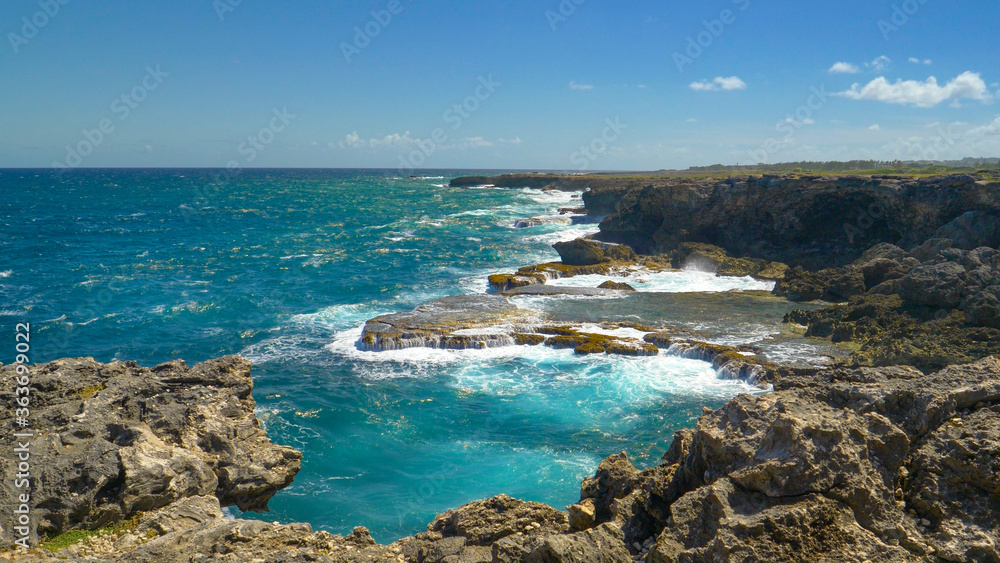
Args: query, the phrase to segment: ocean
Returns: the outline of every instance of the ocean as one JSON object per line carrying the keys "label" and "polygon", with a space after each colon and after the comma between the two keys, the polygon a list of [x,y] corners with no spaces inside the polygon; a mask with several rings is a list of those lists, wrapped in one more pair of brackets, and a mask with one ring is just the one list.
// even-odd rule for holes
{"label": "ocean", "polygon": [[[233,353],[253,361],[257,414],[272,440],[303,451],[303,468],[293,484],[273,498],[269,515],[232,514],[285,522],[309,522],[316,528],[343,534],[362,524],[382,543],[424,530],[437,513],[500,493],[561,507],[579,500],[579,485],[606,455],[625,451],[640,468],[657,464],[676,430],[693,426],[703,407],[717,408],[738,394],[764,392],[741,382],[720,379],[708,363],[663,354],[653,357],[576,356],[572,351],[530,346],[464,351],[419,349],[364,353],[356,344],[365,321],[381,314],[404,311],[439,297],[486,292],[488,275],[559,259],[551,244],[597,232],[597,224],[513,227],[518,219],[557,215],[560,208],[582,206],[579,193],[447,187],[451,177],[501,171],[424,171],[424,178],[399,178],[393,170],[245,170],[230,176],[207,170],[81,170],[58,176],[47,170],[0,170],[0,327],[30,321],[35,362],[90,355],[100,361],[133,360],[148,367],[180,357],[190,364]],[[720,344],[757,343],[772,360],[814,361],[829,352],[822,344],[793,335],[780,322],[795,305],[762,293],[772,286],[749,278],[718,278],[707,272],[683,271],[653,275],[636,282],[640,291],[623,297],[518,297],[515,304],[598,332],[601,320],[630,321],[698,329]],[[554,283],[593,287],[607,278],[584,276]],[[0,359],[13,362],[13,345]]]}

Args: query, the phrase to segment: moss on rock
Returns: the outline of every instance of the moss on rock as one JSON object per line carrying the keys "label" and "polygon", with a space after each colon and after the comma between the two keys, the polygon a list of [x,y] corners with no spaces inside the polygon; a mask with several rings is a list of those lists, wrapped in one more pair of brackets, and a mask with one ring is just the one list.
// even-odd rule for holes
{"label": "moss on rock", "polygon": [[545,336],[541,334],[519,333],[515,333],[513,336],[514,340],[517,345],[523,345],[534,346],[543,344],[547,340]]}

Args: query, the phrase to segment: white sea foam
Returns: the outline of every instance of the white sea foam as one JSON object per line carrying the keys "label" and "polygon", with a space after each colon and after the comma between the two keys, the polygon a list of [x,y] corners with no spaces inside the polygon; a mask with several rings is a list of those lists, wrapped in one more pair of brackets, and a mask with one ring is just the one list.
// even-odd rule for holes
{"label": "white sea foam", "polygon": [[632,338],[641,339],[648,333],[632,328],[627,328],[607,329],[598,325],[590,324],[584,324],[574,328],[580,332],[618,337],[621,338]]}
{"label": "white sea foam", "polygon": [[394,242],[398,242],[416,237],[414,231],[403,231],[401,232],[393,232],[389,233],[384,237],[388,240]]}
{"label": "white sea foam", "polygon": [[582,204],[582,191],[575,191],[571,192],[565,191],[546,191],[539,189],[528,188],[520,191],[519,195],[521,199],[528,199],[536,203],[548,206],[568,207],[570,203]]}
{"label": "white sea foam", "polygon": [[[452,385],[459,389],[501,396],[516,396],[543,391],[547,388],[586,385],[601,385],[626,401],[643,403],[671,393],[719,398],[728,398],[740,393],[761,391],[742,382],[721,379],[709,363],[665,355],[638,358],[610,355],[579,356],[571,350],[559,350],[546,346],[513,346],[480,350],[443,350],[417,347],[396,351],[376,352],[360,351],[357,346],[363,327],[359,326],[336,334],[326,350],[334,355],[354,362],[359,376],[374,380],[405,378],[418,378],[447,373],[453,377]],[[636,336],[642,333],[628,329],[609,331],[593,326],[584,326],[590,331],[625,336]]]}
{"label": "white sea foam", "polygon": [[562,226],[556,230],[542,234],[538,234],[526,237],[526,241],[544,243],[550,245],[559,242],[565,242],[597,234],[600,230],[597,225],[591,224],[581,224],[577,225]]}
{"label": "white sea foam", "polygon": [[705,362],[664,355],[637,358],[609,355],[578,356],[571,350],[558,350],[545,346],[521,347],[516,361],[505,361],[501,367],[497,357],[485,359],[477,357],[453,366],[455,387],[500,396],[513,396],[531,393],[545,393],[547,389],[597,385],[620,400],[635,403],[645,403],[668,394],[728,398],[740,393],[760,391],[742,382],[720,379],[711,365]]}
{"label": "white sea foam", "polygon": [[776,283],[769,281],[760,281],[748,276],[744,277],[717,276],[712,273],[695,270],[682,270],[658,272],[634,271],[627,277],[595,275],[585,275],[548,281],[549,285],[564,287],[595,287],[607,281],[627,282],[639,291],[667,293],[710,293],[736,290],[747,291],[755,290],[772,291]]}
{"label": "white sea foam", "polygon": [[523,211],[523,207],[512,205],[503,205],[490,208],[465,211],[451,214],[446,217],[450,218],[477,217],[512,216],[519,211]]}
{"label": "white sea foam", "polygon": [[6,270],[4,271],[0,271],[0,279],[4,279],[9,277],[13,274],[13,270]]}

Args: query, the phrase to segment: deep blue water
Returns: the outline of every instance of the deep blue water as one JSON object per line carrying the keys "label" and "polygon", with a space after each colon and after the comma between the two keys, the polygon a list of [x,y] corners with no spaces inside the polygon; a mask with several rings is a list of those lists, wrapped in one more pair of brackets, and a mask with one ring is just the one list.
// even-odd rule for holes
{"label": "deep blue water", "polygon": [[[550,243],[596,231],[596,225],[511,228],[516,218],[556,214],[557,208],[580,205],[579,195],[526,190],[454,189],[445,186],[459,171],[428,172],[429,179],[403,179],[382,171],[246,171],[221,183],[216,172],[200,170],[78,171],[59,178],[48,171],[0,170],[0,325],[6,333],[16,322],[31,321],[36,363],[69,356],[132,360],[150,366],[179,357],[192,364],[225,354],[240,354],[253,361],[259,415],[273,440],[304,451],[303,469],[293,485],[273,498],[267,520],[311,522],[316,528],[342,534],[364,524],[380,542],[421,531],[438,512],[501,492],[562,507],[579,499],[579,484],[606,455],[626,450],[640,466],[655,464],[675,430],[693,425],[703,406],[716,407],[749,387],[718,379],[708,364],[661,355],[653,358],[576,357],[572,352],[537,347],[461,352],[414,350],[381,354],[361,352],[354,345],[364,321],[380,314],[406,310],[441,296],[485,291],[485,276],[559,258]],[[694,294],[646,292],[622,299],[524,299],[518,304],[574,321],[641,320],[713,331],[721,341],[760,341],[777,332],[788,302],[711,292],[746,282],[721,283],[693,275],[652,282],[652,287],[703,292]],[[788,342],[771,342],[775,356],[788,352]],[[11,362],[14,353],[2,353],[0,361]]]}

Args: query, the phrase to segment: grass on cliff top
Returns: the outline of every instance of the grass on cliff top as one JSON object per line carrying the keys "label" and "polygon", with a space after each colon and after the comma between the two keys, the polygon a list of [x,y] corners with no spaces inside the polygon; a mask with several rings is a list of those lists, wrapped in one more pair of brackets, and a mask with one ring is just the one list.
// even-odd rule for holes
{"label": "grass on cliff top", "polygon": [[[785,169],[768,167],[760,168],[750,166],[742,167],[727,167],[723,169],[667,170],[651,172],[614,172],[583,174],[574,177],[579,179],[590,178],[610,180],[638,180],[672,178],[706,179],[711,178],[722,178],[784,174],[810,176],[829,176],[833,177],[886,175],[910,178],[923,178],[955,174],[979,174],[996,179],[1000,176],[1000,168],[951,167],[939,165],[919,166],[907,165],[901,168],[853,169],[831,170],[818,170],[798,168]],[[523,176],[566,176],[566,174],[552,173],[550,174],[523,174]]]}
{"label": "grass on cliff top", "polygon": [[137,514],[129,519],[106,527],[93,530],[71,530],[62,534],[43,539],[38,546],[52,552],[56,552],[67,548],[71,546],[93,537],[104,536],[120,536],[137,528],[142,514]]}

